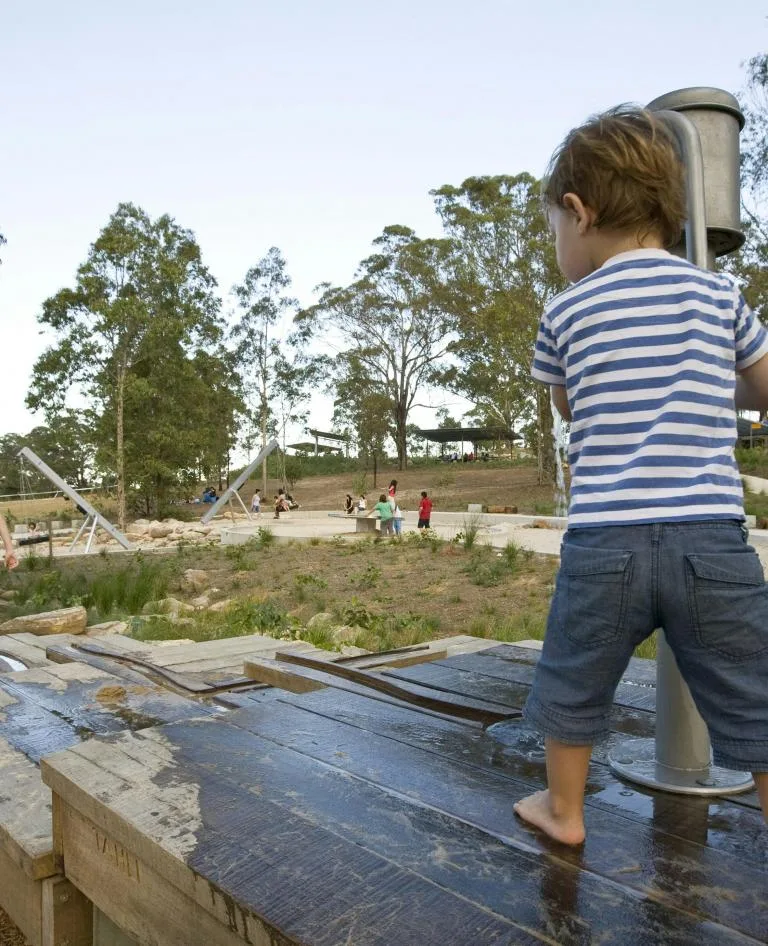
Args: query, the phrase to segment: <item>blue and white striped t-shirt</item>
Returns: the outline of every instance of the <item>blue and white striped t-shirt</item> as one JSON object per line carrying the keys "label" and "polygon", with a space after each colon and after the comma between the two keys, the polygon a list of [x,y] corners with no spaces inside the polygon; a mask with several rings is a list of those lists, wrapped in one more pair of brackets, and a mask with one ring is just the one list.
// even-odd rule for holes
{"label": "blue and white striped t-shirt", "polygon": [[552,385],[565,385],[572,417],[569,452],[571,477],[570,528],[646,522],[743,518],[743,493],[733,451],[736,439],[735,374],[768,354],[768,333],[749,308],[732,277],[705,271],[662,250],[642,249],[616,255],[594,272],[559,295],[546,307],[539,329],[532,371],[534,379]]}

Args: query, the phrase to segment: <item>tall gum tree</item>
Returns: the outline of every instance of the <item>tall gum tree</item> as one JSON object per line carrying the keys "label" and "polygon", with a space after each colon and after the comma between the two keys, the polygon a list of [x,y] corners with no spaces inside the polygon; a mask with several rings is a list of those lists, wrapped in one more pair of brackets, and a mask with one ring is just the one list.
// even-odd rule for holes
{"label": "tall gum tree", "polygon": [[360,263],[355,281],[345,287],[322,286],[322,295],[317,304],[299,313],[296,319],[316,336],[335,337],[339,342],[335,366],[339,378],[358,377],[361,372],[371,380],[371,391],[387,397],[400,470],[407,464],[407,432],[409,413],[417,404],[417,397],[439,378],[444,367],[440,362],[453,350],[453,318],[448,308],[451,243],[442,239],[419,239],[411,228],[388,226],[374,242],[376,252]]}
{"label": "tall gum tree", "polygon": [[[202,263],[200,250],[193,234],[165,215],[153,221],[142,209],[130,203],[121,203],[89,250],[86,261],[78,268],[74,288],[64,288],[45,301],[37,321],[55,334],[55,341],[35,362],[27,404],[32,411],[41,410],[52,420],[63,408],[70,390],[77,389],[87,397],[98,418],[113,417],[111,437],[117,485],[118,519],[122,528],[126,519],[126,458],[125,411],[127,386],[134,382],[138,366],[175,348],[183,352],[216,342],[221,333],[219,314],[220,302],[214,293],[215,281]],[[168,396],[184,397],[183,392],[167,392]]]}
{"label": "tall gum tree", "polygon": [[[265,447],[269,431],[277,431],[275,412],[271,404],[275,394],[279,375],[286,375],[286,358],[282,350],[285,340],[284,322],[288,314],[298,306],[297,301],[286,294],[292,282],[286,270],[286,263],[278,247],[271,247],[265,256],[247,271],[242,282],[232,288],[238,309],[229,334],[235,345],[235,353],[239,366],[250,422],[254,422],[260,432],[261,446]],[[267,494],[267,460],[262,464],[262,481],[263,497]]]}
{"label": "tall gum tree", "polygon": [[554,249],[541,200],[539,183],[530,174],[469,177],[459,187],[448,185],[432,191],[436,209],[452,245],[452,303],[458,334],[455,355],[458,366],[446,374],[445,383],[474,404],[473,417],[481,423],[512,428],[535,423],[540,483],[550,476],[553,468],[552,415],[548,393],[529,376],[538,323],[545,303],[567,285],[556,265]]}

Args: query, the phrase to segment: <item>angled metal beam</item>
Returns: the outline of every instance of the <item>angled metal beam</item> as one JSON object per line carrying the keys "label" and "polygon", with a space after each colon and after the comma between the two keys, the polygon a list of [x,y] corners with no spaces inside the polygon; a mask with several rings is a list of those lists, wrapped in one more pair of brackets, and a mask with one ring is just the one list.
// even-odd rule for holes
{"label": "angled metal beam", "polygon": [[124,534],[115,527],[73,488],[68,485],[65,481],[28,447],[22,447],[18,454],[29,462],[77,506],[86,513],[87,517],[93,519],[93,526],[88,543],[87,551],[89,551],[95,528],[98,523],[107,533],[126,549],[131,550],[133,546]]}
{"label": "angled metal beam", "polygon": [[271,453],[280,446],[278,441],[273,439],[263,447],[254,460],[248,465],[228,488],[202,517],[201,522],[206,525],[237,493],[240,487],[244,484],[254,471],[267,457]]}

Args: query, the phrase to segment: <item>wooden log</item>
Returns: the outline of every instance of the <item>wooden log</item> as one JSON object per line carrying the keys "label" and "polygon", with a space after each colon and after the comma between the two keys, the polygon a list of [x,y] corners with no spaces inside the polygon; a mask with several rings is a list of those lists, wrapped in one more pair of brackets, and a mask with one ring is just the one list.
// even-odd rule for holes
{"label": "wooden log", "polygon": [[84,607],[79,606],[52,611],[17,617],[0,624],[0,635],[28,632],[36,635],[71,634],[82,634],[85,630],[87,623],[87,612]]}
{"label": "wooden log", "polygon": [[336,663],[327,663],[314,660],[292,652],[282,652],[277,655],[279,661],[284,661],[313,670],[319,670],[414,705],[436,712],[478,722],[487,726],[506,719],[512,719],[520,716],[520,710],[508,708],[496,707],[467,698],[460,694],[440,695],[418,685],[410,686],[397,684],[377,674],[342,666]]}

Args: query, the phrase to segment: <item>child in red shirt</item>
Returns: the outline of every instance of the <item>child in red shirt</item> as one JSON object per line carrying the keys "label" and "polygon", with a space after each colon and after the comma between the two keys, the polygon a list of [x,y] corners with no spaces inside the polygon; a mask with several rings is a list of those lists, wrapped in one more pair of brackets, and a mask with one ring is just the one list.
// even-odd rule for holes
{"label": "child in red shirt", "polygon": [[430,528],[430,520],[433,503],[428,497],[427,491],[421,491],[421,498],[418,513],[418,528]]}

